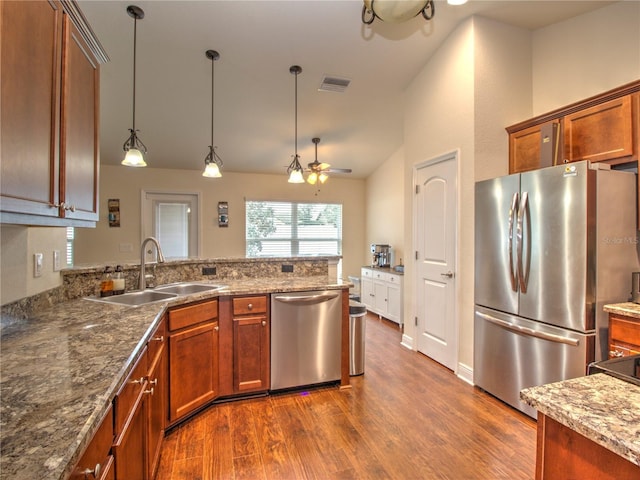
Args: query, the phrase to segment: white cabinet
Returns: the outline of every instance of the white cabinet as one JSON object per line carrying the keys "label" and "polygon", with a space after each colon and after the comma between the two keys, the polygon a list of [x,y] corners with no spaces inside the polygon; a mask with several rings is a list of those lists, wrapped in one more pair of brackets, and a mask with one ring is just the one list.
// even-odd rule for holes
{"label": "white cabinet", "polygon": [[403,276],[399,274],[375,268],[362,267],[361,272],[361,302],[365,304],[367,309],[401,325],[403,324],[403,303],[402,299],[403,283]]}

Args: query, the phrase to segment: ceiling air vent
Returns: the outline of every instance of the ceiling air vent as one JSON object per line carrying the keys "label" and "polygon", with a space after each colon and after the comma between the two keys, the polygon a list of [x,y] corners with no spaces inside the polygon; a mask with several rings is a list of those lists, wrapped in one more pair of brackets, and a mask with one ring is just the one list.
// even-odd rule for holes
{"label": "ceiling air vent", "polygon": [[337,92],[341,93],[344,92],[349,85],[351,81],[350,79],[327,76],[324,76],[321,84],[318,90],[321,91]]}

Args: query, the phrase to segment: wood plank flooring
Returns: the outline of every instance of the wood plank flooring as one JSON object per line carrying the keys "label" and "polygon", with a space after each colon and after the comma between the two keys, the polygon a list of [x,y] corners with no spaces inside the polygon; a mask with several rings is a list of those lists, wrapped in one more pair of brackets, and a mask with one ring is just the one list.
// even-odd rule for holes
{"label": "wood plank flooring", "polygon": [[449,370],[425,356],[400,346],[400,332],[395,325],[368,313],[366,336],[365,375],[351,378],[352,389],[342,390],[332,386],[214,405],[168,434],[163,446],[157,480],[273,479],[533,479],[535,471],[536,424],[533,420],[459,379]]}

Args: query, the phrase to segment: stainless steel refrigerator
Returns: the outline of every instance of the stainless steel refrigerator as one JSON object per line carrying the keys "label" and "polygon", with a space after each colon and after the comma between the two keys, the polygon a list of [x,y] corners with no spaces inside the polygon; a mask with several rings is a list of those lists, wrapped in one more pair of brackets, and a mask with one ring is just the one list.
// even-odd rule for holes
{"label": "stainless steel refrigerator", "polygon": [[474,384],[532,417],[536,415],[535,410],[519,400],[520,389],[585,375],[588,363],[608,357],[608,316],[602,309],[604,304],[624,302],[630,298],[631,272],[638,270],[638,239],[636,227],[636,181],[634,173],[599,169],[585,161],[477,182],[475,190],[475,305],[474,334]]}

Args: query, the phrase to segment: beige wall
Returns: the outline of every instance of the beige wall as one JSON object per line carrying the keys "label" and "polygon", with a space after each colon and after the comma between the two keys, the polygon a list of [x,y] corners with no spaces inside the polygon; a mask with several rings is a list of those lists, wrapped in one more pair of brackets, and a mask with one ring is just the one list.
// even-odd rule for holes
{"label": "beige wall", "polygon": [[[319,188],[309,185],[293,185],[288,183],[284,170],[282,175],[244,174],[225,171],[220,179],[203,178],[200,171],[159,169],[155,168],[134,169],[120,166],[102,166],[100,181],[100,220],[96,229],[78,229],[76,233],[76,264],[139,262],[139,251],[141,239],[141,190],[150,190],[179,193],[199,193],[201,197],[201,258],[245,257],[244,200],[275,200],[338,203],[343,203],[343,276],[357,274],[362,260],[362,247],[364,243],[365,207],[365,181],[334,176]],[[109,227],[107,217],[107,201],[111,198],[120,199],[121,227]],[[227,201],[229,206],[229,228],[220,228],[217,224],[217,205],[219,201]],[[133,245],[133,251],[121,252],[121,244]]]}
{"label": "beige wall", "polygon": [[532,116],[538,115],[625,84],[640,78],[640,1],[619,2],[572,19],[535,31],[533,35],[533,107]]}
{"label": "beige wall", "polygon": [[404,149],[400,148],[370,176],[366,179],[366,232],[362,249],[363,256],[362,261],[364,265],[369,265],[372,260],[370,253],[370,245],[374,243],[391,245],[393,252],[392,262],[397,265],[405,261],[404,242]]}
{"label": "beige wall", "polygon": [[[53,288],[61,284],[59,272],[53,272],[53,250],[59,250],[61,265],[64,269],[66,262],[66,229],[62,228],[43,227],[31,228],[20,226],[2,225],[0,229],[0,269],[1,273],[0,284],[0,306]],[[34,278],[33,274],[34,268],[33,254],[43,253],[43,263],[42,276]]]}

